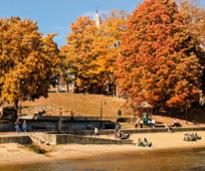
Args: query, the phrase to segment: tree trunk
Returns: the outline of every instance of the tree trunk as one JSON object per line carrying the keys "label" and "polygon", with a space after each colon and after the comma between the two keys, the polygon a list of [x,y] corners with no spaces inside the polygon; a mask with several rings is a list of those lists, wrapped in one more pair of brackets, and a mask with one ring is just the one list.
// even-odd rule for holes
{"label": "tree trunk", "polygon": [[17,98],[14,103],[14,106],[16,110],[18,110],[18,106],[19,100]]}
{"label": "tree trunk", "polygon": [[66,84],[66,92],[69,93],[69,86],[67,81]]}
{"label": "tree trunk", "polygon": [[18,118],[18,110],[19,106],[18,103],[19,105],[19,100],[17,98],[14,102],[14,108],[16,112],[16,116],[14,117]]}

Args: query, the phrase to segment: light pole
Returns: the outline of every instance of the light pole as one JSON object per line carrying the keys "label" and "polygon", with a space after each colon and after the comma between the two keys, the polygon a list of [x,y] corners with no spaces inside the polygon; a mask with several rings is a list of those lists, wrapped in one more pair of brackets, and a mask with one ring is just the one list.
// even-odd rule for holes
{"label": "light pole", "polygon": [[106,104],[104,100],[101,100],[100,105],[100,129],[102,129],[102,127],[103,123],[102,125],[103,119],[103,104]]}
{"label": "light pole", "polygon": [[186,108],[185,109],[186,114],[185,112],[186,116],[186,125],[188,121],[188,110],[191,106],[190,102],[187,100],[185,104]]}
{"label": "light pole", "polygon": [[187,118],[188,120],[187,111],[187,103],[186,106],[186,125],[187,123]]}
{"label": "light pole", "polygon": [[60,115],[59,113],[59,115],[58,128],[59,134],[61,132],[62,128],[62,108],[59,108]]}

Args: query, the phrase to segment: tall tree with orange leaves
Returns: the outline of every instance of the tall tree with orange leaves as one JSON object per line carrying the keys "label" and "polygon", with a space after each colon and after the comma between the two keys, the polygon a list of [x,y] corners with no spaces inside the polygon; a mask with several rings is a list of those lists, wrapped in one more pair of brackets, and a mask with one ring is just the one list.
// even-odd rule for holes
{"label": "tall tree with orange leaves", "polygon": [[71,25],[71,32],[68,36],[67,45],[63,46],[61,50],[63,56],[65,56],[65,63],[71,74],[75,75],[74,81],[77,88],[82,91],[86,92],[95,93],[106,93],[109,83],[114,84],[113,73],[114,71],[113,64],[119,54],[119,47],[120,39],[122,35],[125,30],[125,20],[117,17],[109,17],[101,23],[100,27],[96,27],[96,23],[88,17],[79,17],[76,22]]}
{"label": "tall tree with orange leaves", "polygon": [[[201,51],[198,55],[202,66],[205,66],[205,9],[199,6],[199,1],[197,0],[181,0],[180,7],[179,5],[180,12],[182,16],[185,23],[187,24],[190,31],[193,35],[193,36],[197,38],[200,44],[201,49],[202,47],[202,53]],[[203,77],[203,81],[202,88],[205,92],[205,70],[204,68]]]}
{"label": "tall tree with orange leaves", "polygon": [[13,103],[17,106],[19,101],[28,100],[33,100],[42,96],[47,97],[48,89],[50,85],[51,81],[55,68],[59,61],[58,56],[58,49],[56,44],[53,40],[54,35],[43,36],[38,30],[38,24],[30,20],[22,20],[18,17],[12,17],[10,18],[6,18],[0,19],[0,94],[1,98],[4,102]]}
{"label": "tall tree with orange leaves", "polygon": [[121,48],[122,48],[121,55],[116,63],[116,72],[115,74],[122,93],[128,97],[135,106],[139,105],[142,101],[146,101],[153,105],[155,109],[159,109],[161,107],[168,107],[174,109],[183,110],[191,106],[191,104],[198,101],[201,82],[202,71],[202,67],[199,63],[197,53],[200,49],[198,41],[193,37],[179,12],[176,4],[171,0],[145,0],[133,13],[130,17],[128,23],[128,31],[124,37]]}
{"label": "tall tree with orange leaves", "polygon": [[87,90],[89,91],[91,85],[97,85],[98,80],[97,75],[98,75],[97,66],[95,62],[97,57],[98,57],[98,52],[95,47],[95,44],[97,41],[99,33],[97,31],[94,21],[92,21],[87,17],[79,17],[75,23],[71,24],[71,28],[72,32],[69,35],[67,40],[68,44],[62,47],[62,53],[65,57],[65,65],[66,63],[68,70],[69,68],[69,72],[75,76],[75,84],[78,89],[83,90]]}

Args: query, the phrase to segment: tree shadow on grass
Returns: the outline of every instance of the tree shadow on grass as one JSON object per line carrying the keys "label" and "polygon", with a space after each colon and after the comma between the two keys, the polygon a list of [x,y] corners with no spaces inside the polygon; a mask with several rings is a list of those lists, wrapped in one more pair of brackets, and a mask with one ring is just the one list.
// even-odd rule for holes
{"label": "tree shadow on grass", "polygon": [[165,109],[161,109],[157,115],[162,116],[164,116],[178,119],[187,120],[189,122],[193,122],[193,124],[200,124],[205,123],[205,106],[201,107],[202,106],[196,106],[192,108],[187,111],[187,114],[186,111],[180,112],[171,112]]}

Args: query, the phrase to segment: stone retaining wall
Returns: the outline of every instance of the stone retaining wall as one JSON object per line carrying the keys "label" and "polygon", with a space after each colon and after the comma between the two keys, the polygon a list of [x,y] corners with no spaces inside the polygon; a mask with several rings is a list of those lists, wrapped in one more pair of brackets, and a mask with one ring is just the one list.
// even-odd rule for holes
{"label": "stone retaining wall", "polygon": [[[61,125],[61,129],[64,130],[71,130],[75,131],[88,130],[94,130],[95,127],[100,127],[101,125],[101,123],[104,127],[104,129],[111,129],[115,128],[115,123],[110,121],[106,121],[104,120],[103,122],[96,120],[89,120],[85,121],[85,120],[80,121],[75,120],[71,121],[68,120],[68,121],[63,120]],[[42,119],[34,120],[28,120],[30,119],[26,120],[27,124],[27,127],[29,132],[45,132],[58,131],[58,120],[46,120]],[[4,132],[15,131],[15,125],[10,123],[0,123],[0,132]],[[23,119],[20,119],[20,122],[23,123]],[[21,124],[20,126],[22,126]]]}
{"label": "stone retaining wall", "polygon": [[46,134],[40,133],[42,134],[32,134],[32,139],[37,139],[44,142],[44,143],[49,144],[55,144],[53,145],[60,144],[68,144],[72,143],[81,144],[131,144],[132,142],[132,140],[126,140],[110,139],[95,137],[89,137],[77,135],[65,134]]}
{"label": "stone retaining wall", "polygon": [[2,136],[4,137],[0,137],[0,144],[3,143],[12,143],[27,144],[31,144],[32,142],[30,137],[28,136]]}
{"label": "stone retaining wall", "polygon": [[[156,133],[167,132],[169,131],[168,128],[140,128],[136,129],[122,129],[123,132],[128,133],[134,134],[137,133]],[[172,128],[174,132],[189,131],[205,131],[205,127],[174,127]],[[67,131],[63,131],[62,133],[66,134],[83,135],[94,135],[94,131],[92,130],[71,130]],[[115,134],[113,133],[116,132],[112,129],[113,130],[100,130],[100,134],[103,135]]]}
{"label": "stone retaining wall", "polygon": [[61,134],[57,134],[56,137],[56,144],[66,144],[70,143],[83,144],[132,144],[132,140],[119,140],[109,139],[94,137],[89,137],[73,135]]}
{"label": "stone retaining wall", "polygon": [[[28,144],[32,143],[33,138],[39,139],[40,140],[47,144],[67,144],[71,143],[82,144],[132,144],[132,140],[122,140],[108,139],[96,137],[89,137],[84,135],[93,135],[93,131],[82,131],[76,133],[80,134],[81,133],[82,135],[61,134],[49,133],[33,133],[29,135],[21,135],[21,134],[10,136],[12,135],[5,136],[7,135],[0,136],[0,143],[13,143]],[[166,128],[144,128],[142,129],[130,129],[122,130],[123,132],[132,134],[139,133],[153,133],[162,132],[166,132],[169,130]],[[175,132],[179,132],[184,131],[184,132],[189,131],[205,131],[205,127],[185,127],[179,128],[181,127],[177,128],[173,128],[174,133]],[[102,130],[101,129],[100,134],[104,135],[113,134],[115,130]]]}
{"label": "stone retaining wall", "polygon": [[189,131],[205,131],[205,127],[177,127],[172,129],[174,130],[172,131],[176,132]]}
{"label": "stone retaining wall", "polygon": [[[125,133],[147,133],[168,132],[168,129],[166,128],[144,128],[140,129],[123,129],[121,130]],[[94,135],[94,131],[92,130],[72,130],[68,131],[63,131],[63,133],[67,134],[82,135]],[[102,135],[106,135],[113,134],[116,132],[112,129],[113,130],[100,130],[100,134]]]}
{"label": "stone retaining wall", "polygon": [[[123,132],[128,133],[156,133],[167,132],[170,130],[167,128],[142,128],[140,129],[126,129],[122,130]],[[173,132],[181,132],[185,131],[183,132],[190,131],[205,131],[205,127],[174,127],[172,128]],[[106,130],[105,131],[106,133]]]}
{"label": "stone retaining wall", "polygon": [[41,133],[37,133],[35,134],[31,134],[30,136],[35,143],[36,139],[37,141],[41,141],[45,143],[45,144],[49,144],[56,145],[57,144],[56,141],[56,134]]}
{"label": "stone retaining wall", "polygon": [[5,123],[1,123],[0,126],[0,132],[5,132],[12,131],[16,130],[14,128],[14,125],[13,124]]}

